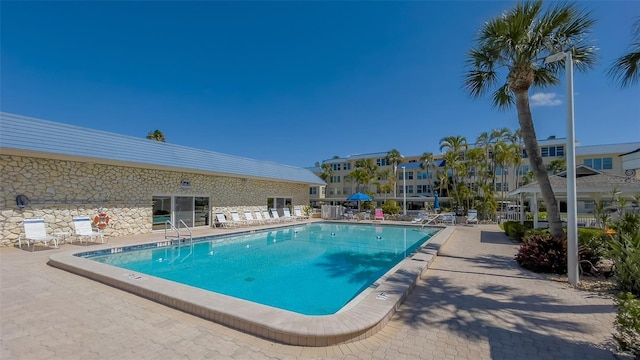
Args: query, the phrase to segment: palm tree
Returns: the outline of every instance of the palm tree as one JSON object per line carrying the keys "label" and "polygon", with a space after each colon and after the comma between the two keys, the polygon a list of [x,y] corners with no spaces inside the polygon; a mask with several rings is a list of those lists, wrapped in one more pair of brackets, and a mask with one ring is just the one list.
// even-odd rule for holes
{"label": "palm tree", "polygon": [[328,183],[331,178],[332,178],[334,174],[332,165],[328,163],[324,163],[321,167],[322,172],[319,176],[321,179]]}
{"label": "palm tree", "polygon": [[635,85],[640,78],[640,17],[635,22],[632,31],[632,43],[630,47],[631,48],[629,53],[618,58],[611,66],[608,71],[608,73],[612,78],[618,82],[621,87],[625,87]]}
{"label": "palm tree", "polygon": [[556,174],[562,172],[566,170],[566,159],[562,158],[560,159],[556,159],[552,161],[547,165],[547,169],[550,173],[555,175]]}
{"label": "palm tree", "polygon": [[162,131],[156,129],[156,130],[153,131],[148,133],[146,137],[147,139],[152,140],[159,142],[166,142],[166,139]]}
{"label": "palm tree", "polygon": [[549,55],[562,51],[571,51],[577,70],[586,70],[594,64],[596,59],[594,49],[586,43],[586,37],[595,22],[588,13],[579,11],[575,4],[558,3],[552,8],[543,12],[541,0],[518,3],[516,7],[485,23],[477,36],[477,47],[469,51],[467,63],[469,69],[465,75],[465,86],[473,97],[478,97],[497,85],[503,69],[507,70],[505,83],[496,89],[492,96],[493,106],[505,109],[516,105],[519,122],[531,167],[539,184],[543,199],[546,205],[551,232],[554,237],[560,237],[564,235],[557,201],[553,192],[539,149],[529,102],[529,90],[532,86],[541,87],[559,84],[558,75],[564,65],[560,62],[544,63],[544,59]]}
{"label": "palm tree", "polygon": [[429,186],[429,190],[432,191],[432,183],[431,178],[432,178],[429,174],[429,170],[434,160],[434,157],[433,153],[429,152],[424,152],[420,158],[421,163],[420,167],[426,170],[426,174]]}
{"label": "palm tree", "polygon": [[[404,158],[401,154],[397,149],[393,149],[388,152],[386,157],[387,163],[392,165],[393,167],[393,173],[395,179],[397,176],[397,166],[402,162]],[[394,197],[398,196],[397,195],[396,188],[394,185]]]}

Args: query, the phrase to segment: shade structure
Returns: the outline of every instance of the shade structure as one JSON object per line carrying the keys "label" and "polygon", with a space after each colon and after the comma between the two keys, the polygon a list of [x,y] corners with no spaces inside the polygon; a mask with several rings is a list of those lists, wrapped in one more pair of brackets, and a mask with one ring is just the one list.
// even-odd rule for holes
{"label": "shade structure", "polygon": [[346,199],[348,201],[356,201],[358,204],[358,211],[360,211],[360,202],[363,201],[371,201],[372,199],[369,195],[362,193],[358,192],[358,193],[353,194]]}
{"label": "shade structure", "polygon": [[437,211],[440,209],[439,199],[437,190],[434,194],[434,210]]}
{"label": "shade structure", "polygon": [[358,193],[353,194],[346,199],[348,201],[371,201],[372,199],[369,195],[362,193],[358,192]]}

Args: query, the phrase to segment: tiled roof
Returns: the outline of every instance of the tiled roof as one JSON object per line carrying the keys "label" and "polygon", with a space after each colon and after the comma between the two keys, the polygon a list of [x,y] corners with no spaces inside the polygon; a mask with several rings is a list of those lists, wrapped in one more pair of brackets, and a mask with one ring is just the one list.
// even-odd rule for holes
{"label": "tiled roof", "polygon": [[228,176],[261,178],[311,184],[326,184],[308,169],[251,159],[167,143],[152,141],[145,138],[139,138],[65,124],[0,112],[0,152],[4,153],[9,150],[17,150],[39,154],[65,156],[135,164],[139,166],[152,166],[214,173]]}

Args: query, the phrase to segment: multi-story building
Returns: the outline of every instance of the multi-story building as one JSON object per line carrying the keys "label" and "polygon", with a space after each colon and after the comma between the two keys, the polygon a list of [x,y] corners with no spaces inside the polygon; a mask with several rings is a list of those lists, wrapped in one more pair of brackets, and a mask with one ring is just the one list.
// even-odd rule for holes
{"label": "multi-story building", "polygon": [[[434,160],[428,168],[421,165],[420,156],[405,156],[403,162],[397,166],[395,180],[396,193],[382,193],[375,182],[385,184],[388,179],[380,178],[375,179],[365,188],[372,193],[378,205],[389,199],[394,199],[400,202],[405,198],[405,190],[408,210],[422,208],[434,195],[434,184],[437,184],[437,173],[444,171],[443,155],[434,155]],[[392,165],[387,163],[387,151],[378,153],[351,155],[344,157],[337,157],[323,161],[321,165],[330,164],[333,174],[326,180],[327,186],[313,186],[310,190],[310,199],[313,205],[323,203],[342,203],[350,195],[363,189],[358,189],[348,176],[355,167],[356,160],[369,159],[382,171],[388,170],[391,175],[393,171]],[[584,165],[602,172],[617,175],[640,177],[640,142],[587,146],[576,145],[576,165]],[[526,152],[523,148],[521,163],[496,168],[492,184],[499,196],[523,185],[525,176],[530,170],[529,160]],[[567,151],[567,139],[552,136],[538,142],[544,164],[549,165],[552,161],[566,159]],[[473,188],[472,181],[476,174],[475,169],[470,168],[467,180]],[[318,175],[322,174],[322,167],[316,167],[311,169]],[[469,149],[476,146],[470,144]],[[588,203],[585,208],[588,212]]]}

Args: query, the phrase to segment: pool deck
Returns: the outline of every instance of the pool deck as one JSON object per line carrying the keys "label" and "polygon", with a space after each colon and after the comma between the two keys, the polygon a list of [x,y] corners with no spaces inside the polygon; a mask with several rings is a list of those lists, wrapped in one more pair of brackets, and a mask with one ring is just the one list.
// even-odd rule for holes
{"label": "pool deck", "polygon": [[[150,359],[183,358],[240,359],[522,359],[615,359],[610,351],[615,313],[612,299],[591,293],[577,290],[519,268],[513,259],[517,246],[495,225],[458,226],[450,227],[452,234],[404,302],[378,331],[361,340],[336,345],[308,347],[287,345],[254,336],[47,265],[48,257],[103,247],[99,245],[64,244],[58,249],[29,251],[12,248],[0,248],[0,359]],[[157,233],[129,238],[113,238],[107,246],[119,246],[159,240]]]}

